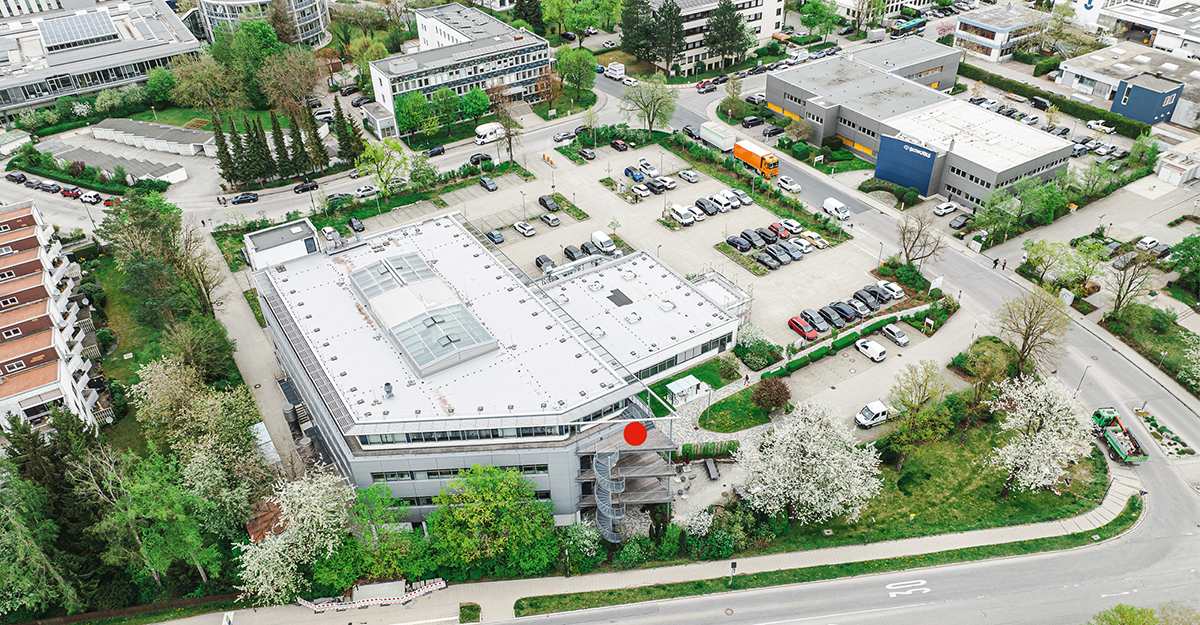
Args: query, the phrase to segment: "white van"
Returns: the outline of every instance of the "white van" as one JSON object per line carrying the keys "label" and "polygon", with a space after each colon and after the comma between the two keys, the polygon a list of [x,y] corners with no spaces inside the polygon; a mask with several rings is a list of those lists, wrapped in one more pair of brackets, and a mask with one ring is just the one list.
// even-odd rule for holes
{"label": "white van", "polygon": [[616,245],[610,237],[601,231],[596,231],[591,234],[591,242],[595,245],[606,255],[611,255],[617,251]]}
{"label": "white van", "polygon": [[857,413],[854,418],[856,425],[865,429],[869,429],[885,422],[889,415],[889,411],[886,405],[879,401],[873,401],[868,404]]}
{"label": "white van", "polygon": [[834,198],[825,198],[823,205],[823,211],[839,220],[846,220],[850,219],[850,213],[845,205],[841,201]]}
{"label": "white van", "polygon": [[683,226],[690,226],[694,224],[695,218],[688,208],[676,204],[671,207],[669,213],[672,218]]}

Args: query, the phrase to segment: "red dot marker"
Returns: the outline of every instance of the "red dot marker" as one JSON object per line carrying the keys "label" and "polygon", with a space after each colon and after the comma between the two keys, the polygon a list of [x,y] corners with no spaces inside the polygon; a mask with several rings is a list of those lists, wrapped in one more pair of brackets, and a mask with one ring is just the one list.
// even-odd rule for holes
{"label": "red dot marker", "polygon": [[644,425],[638,422],[632,422],[627,425],[624,430],[624,437],[626,442],[632,446],[639,446],[645,442],[647,438],[647,431]]}

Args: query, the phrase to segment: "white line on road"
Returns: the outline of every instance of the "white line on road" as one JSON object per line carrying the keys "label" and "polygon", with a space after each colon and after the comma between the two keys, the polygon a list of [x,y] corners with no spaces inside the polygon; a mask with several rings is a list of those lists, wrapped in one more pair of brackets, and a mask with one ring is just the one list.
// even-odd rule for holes
{"label": "white line on road", "polygon": [[430,619],[426,620],[402,623],[392,625],[419,625],[431,623],[435,623],[447,621],[455,621],[459,620],[459,617],[444,617],[446,618]]}
{"label": "white line on road", "polygon": [[1103,598],[1118,596],[1128,595],[1131,593],[1127,591],[1126,592],[1109,594],[1104,594],[1100,595],[1102,599]]}
{"label": "white line on road", "polygon": [[848,612],[837,613],[793,619],[760,623],[754,625],[780,625],[788,623],[795,623],[814,620],[824,620],[834,618],[889,611],[919,607],[933,605],[946,602],[925,602],[902,606],[890,607]]}

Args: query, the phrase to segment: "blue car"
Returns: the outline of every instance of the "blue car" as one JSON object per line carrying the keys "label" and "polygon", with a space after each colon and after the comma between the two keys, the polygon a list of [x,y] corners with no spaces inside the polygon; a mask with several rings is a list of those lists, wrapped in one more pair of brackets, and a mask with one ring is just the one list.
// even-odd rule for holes
{"label": "blue car", "polygon": [[738,236],[731,236],[726,239],[726,243],[738,250],[740,252],[748,252],[752,247],[748,241]]}
{"label": "blue car", "polygon": [[634,167],[627,167],[624,172],[626,176],[630,177],[636,182],[641,183],[644,179],[644,175],[638,168]]}

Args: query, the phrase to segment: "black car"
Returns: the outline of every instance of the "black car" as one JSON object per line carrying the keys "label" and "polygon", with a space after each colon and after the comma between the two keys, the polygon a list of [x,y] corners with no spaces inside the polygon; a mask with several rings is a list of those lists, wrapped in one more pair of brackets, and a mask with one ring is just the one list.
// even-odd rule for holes
{"label": "black car", "polygon": [[767,228],[758,228],[754,231],[768,244],[772,244],[778,242],[778,235]]}
{"label": "black car", "polygon": [[822,318],[835,328],[840,329],[845,327],[845,320],[834,310],[828,306],[819,309],[818,311]]}
{"label": "black car", "polygon": [[726,243],[740,252],[746,252],[753,248],[747,240],[739,236],[731,236],[726,238]]}
{"label": "black car", "polygon": [[771,270],[776,270],[780,268],[781,264],[776,259],[766,252],[761,252],[755,256],[756,261]]}
{"label": "black car", "polygon": [[574,131],[573,131],[576,136],[579,136],[591,130],[591,128],[585,125],[574,128]]}
{"label": "black car", "polygon": [[258,202],[258,195],[255,193],[243,193],[236,196],[230,200],[230,203],[235,205],[240,204]]}
{"label": "black car", "polygon": [[493,229],[487,232],[485,236],[494,244],[499,244],[504,242],[504,238],[503,234],[498,231]]}
{"label": "black car", "polygon": [[347,85],[349,86],[342,87],[339,92],[341,96],[347,96],[360,91],[359,87],[354,85]]}
{"label": "black car", "polygon": [[573,245],[568,245],[563,252],[567,260],[572,261],[580,260],[586,256],[580,249]]}
{"label": "black car", "polygon": [[356,232],[363,232],[365,228],[364,224],[357,218],[351,217],[348,224],[351,229]]}
{"label": "black car", "polygon": [[52,193],[57,193],[61,191],[62,187],[55,183],[48,181],[43,182],[37,187],[40,191]]}
{"label": "black car", "polygon": [[437,145],[427,149],[424,153],[426,157],[432,157],[442,155],[445,153],[445,147],[442,145]]}
{"label": "black car", "polygon": [[766,244],[756,231],[747,228],[740,233],[741,238],[742,238],[749,242],[752,247],[760,249],[764,247]]}
{"label": "black car", "polygon": [[804,259],[804,254],[799,247],[785,240],[782,240],[776,245],[788,253],[793,261],[800,261]]}
{"label": "black car", "polygon": [[562,40],[570,41],[574,41],[578,38],[574,33],[567,31],[563,31],[560,36]]}
{"label": "black car", "polygon": [[834,56],[842,51],[841,45],[835,45],[834,47],[830,48],[826,52],[826,56]]}
{"label": "black car", "polygon": [[892,300],[892,295],[876,285],[870,284],[863,287],[862,290],[870,294],[878,301],[881,306]]}
{"label": "black car", "polygon": [[974,97],[967,99],[968,103],[973,105],[977,105],[987,100],[988,98],[980,96],[976,96],[978,97]]}
{"label": "black car", "polygon": [[353,197],[353,195],[349,193],[336,193],[328,196],[327,201],[330,205],[347,200]]}
{"label": "black car", "polygon": [[22,183],[26,181],[26,177],[23,173],[19,172],[11,172],[6,175],[6,180],[16,183]]}
{"label": "black car", "polygon": [[865,290],[856,291],[853,295],[853,297],[864,304],[869,309],[873,312],[878,311],[880,307],[878,300],[869,292]]}
{"label": "black car", "polygon": [[31,178],[27,178],[24,182],[24,187],[36,189],[42,184],[42,180]]}
{"label": "black car", "polygon": [[1070,129],[1064,126],[1064,127],[1059,128],[1050,134],[1062,137],[1070,133]]}
{"label": "black car", "polygon": [[771,125],[764,128],[763,133],[764,137],[772,137],[783,134],[785,131],[784,129],[778,126]]}
{"label": "black car", "polygon": [[701,209],[706,215],[711,216],[717,215],[719,211],[717,207],[712,201],[705,197],[701,197],[696,200],[695,205],[696,207]]}
{"label": "black car", "polygon": [[806,309],[799,315],[818,332],[825,332],[829,331],[830,327],[823,317],[815,311],[811,309]]}
{"label": "black car", "polygon": [[298,184],[294,187],[293,191],[297,194],[317,189],[318,187],[318,183],[314,181],[305,181]]}
{"label": "black car", "polygon": [[557,265],[547,255],[540,255],[535,259],[535,263],[538,269],[546,271],[555,267]]}
{"label": "black car", "polygon": [[644,183],[650,191],[656,195],[664,193],[667,189],[665,184],[655,179],[647,179]]}
{"label": "black car", "polygon": [[700,136],[698,130],[694,127],[689,125],[685,125],[682,130],[688,136],[693,139],[699,140]]}
{"label": "black car", "polygon": [[470,156],[469,163],[473,166],[479,166],[484,162],[488,162],[492,161],[492,157],[490,155],[482,153],[477,153]]}
{"label": "black car", "polygon": [[972,219],[969,215],[962,214],[956,217],[949,222],[949,228],[957,230],[965,228]]}
{"label": "black car", "polygon": [[755,127],[761,125],[765,123],[763,119],[759,117],[755,116],[748,116],[742,120],[741,124],[743,128],[750,128]]}
{"label": "black car", "polygon": [[716,77],[712,79],[712,84],[717,85],[723,84],[729,81],[729,75],[722,75]]}
{"label": "black car", "polygon": [[827,306],[838,313],[845,321],[850,322],[858,318],[858,313],[854,308],[842,302],[832,302]]}
{"label": "black car", "polygon": [[628,146],[623,140],[615,139],[609,144],[616,150],[622,152],[628,150]]}
{"label": "black car", "polygon": [[786,63],[782,61],[771,62],[767,67],[768,71],[774,71],[786,65]]}
{"label": "black car", "polygon": [[841,36],[848,35],[852,33],[857,29],[852,25],[848,25],[837,30],[837,34]]}
{"label": "black car", "polygon": [[489,192],[497,191],[498,187],[494,181],[488,176],[482,176],[479,181],[479,185]]}
{"label": "black car", "polygon": [[759,65],[750,69],[749,72],[750,75],[757,75],[768,71],[767,66],[763,65]]}
{"label": "black car", "polygon": [[586,148],[581,148],[577,153],[578,155],[586,160],[593,160],[597,157],[593,150]]}
{"label": "black car", "polygon": [[594,256],[602,256],[603,254],[599,247],[590,241],[586,241],[579,246],[581,251],[587,255]]}
{"label": "black car", "polygon": [[781,265],[789,265],[792,261],[790,255],[782,248],[777,244],[773,244],[765,246],[765,251]]}
{"label": "black car", "polygon": [[559,210],[559,206],[552,197],[546,195],[538,197],[538,203],[544,208],[552,212]]}
{"label": "black car", "polygon": [[360,96],[351,101],[351,106],[356,107],[360,107],[366,104],[375,102],[375,99],[367,96]]}

